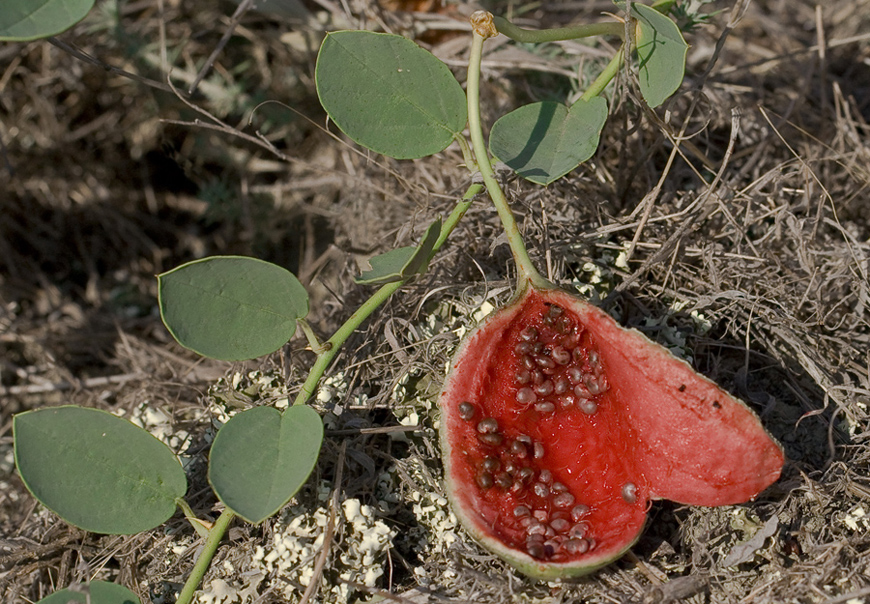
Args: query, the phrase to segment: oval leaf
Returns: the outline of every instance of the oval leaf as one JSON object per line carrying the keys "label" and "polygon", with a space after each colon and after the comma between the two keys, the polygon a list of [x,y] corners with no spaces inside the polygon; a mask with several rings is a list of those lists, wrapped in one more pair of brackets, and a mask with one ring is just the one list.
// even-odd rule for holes
{"label": "oval leaf", "polygon": [[317,412],[309,406],[297,405],[287,409],[283,414],[271,407],[257,407],[243,411],[232,417],[219,431],[211,447],[208,475],[210,484],[222,502],[235,513],[247,521],[256,524],[271,516],[284,506],[306,481],[318,458],[323,436],[323,423]]}
{"label": "oval leaf", "polygon": [[653,108],[660,105],[677,90],[683,81],[686,56],[688,47],[677,25],[671,19],[650,7],[637,3],[631,5],[638,23],[636,45],[639,60],[638,73],[640,90],[647,103]]}
{"label": "oval leaf", "polygon": [[467,112],[464,92],[446,65],[413,42],[400,36],[363,31],[341,31],[327,34],[322,44],[317,60],[315,76],[317,90],[321,103],[331,118],[345,134],[358,143],[376,152],[399,159],[419,158],[442,151],[465,127]]}
{"label": "oval leaf", "polygon": [[68,29],[84,18],[94,5],[96,0],[4,0],[2,10],[0,10],[0,41],[25,41],[49,37],[60,33]]}
{"label": "oval leaf", "polygon": [[251,359],[271,353],[281,348],[295,333],[297,319],[308,314],[308,296],[306,290],[293,274],[282,267],[253,258],[233,256],[217,256],[189,263],[158,276],[160,313],[164,323],[175,339],[182,345],[206,357],[231,361]]}
{"label": "oval leaf", "polygon": [[569,108],[558,102],[540,102],[521,107],[502,117],[494,124],[490,138],[490,150],[493,155],[524,178],[538,184],[546,185],[560,178],[591,157],[597,148],[600,134],[607,117],[607,103],[602,97],[596,97],[588,101],[579,100]]}
{"label": "oval leaf", "polygon": [[64,589],[56,592],[38,601],[37,604],[68,604],[72,602],[86,604],[141,604],[139,598],[131,591],[123,586],[103,581],[92,581],[83,588],[88,590],[89,596],[81,589],[74,590]]}
{"label": "oval leaf", "polygon": [[13,422],[15,462],[24,483],[37,500],[69,523],[91,532],[113,534],[133,534],[159,526],[174,514],[177,498],[184,496],[187,486],[185,474],[176,458],[167,446],[149,433],[126,420],[100,410],[69,406],[25,412],[15,416]]}
{"label": "oval leaf", "polygon": [[426,271],[429,258],[441,232],[441,222],[440,217],[427,229],[419,246],[411,246],[399,248],[374,257],[369,260],[372,267],[371,271],[365,271],[356,282],[360,284],[380,284],[399,281]]}

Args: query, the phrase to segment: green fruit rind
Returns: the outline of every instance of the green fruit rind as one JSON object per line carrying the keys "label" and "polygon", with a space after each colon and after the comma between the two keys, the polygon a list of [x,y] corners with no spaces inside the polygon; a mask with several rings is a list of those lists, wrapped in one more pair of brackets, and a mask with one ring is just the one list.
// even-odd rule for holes
{"label": "green fruit rind", "polygon": [[[475,540],[523,573],[539,580],[567,579],[588,574],[620,558],[641,536],[650,500],[665,498],[693,505],[716,506],[749,501],[778,479],[784,460],[782,448],[767,434],[756,415],[744,404],[636,330],[623,328],[602,310],[561,290],[529,286],[465,337],[456,352],[439,400],[442,415],[440,434],[447,493],[458,519]],[[479,498],[477,484],[467,485],[474,475],[466,466],[470,463],[468,428],[458,414],[459,403],[483,394],[497,398],[514,396],[517,387],[493,382],[504,377],[506,369],[497,367],[512,359],[504,346],[531,317],[552,304],[568,310],[594,341],[610,386],[606,400],[593,424],[608,433],[601,435],[584,432],[580,442],[572,442],[581,458],[593,460],[589,467],[603,467],[602,485],[587,485],[608,512],[615,510],[609,527],[607,514],[597,516],[593,524],[605,533],[592,549],[567,561],[548,561],[535,558],[507,541],[505,529],[497,526],[498,513],[492,510],[495,487]],[[610,484],[627,477],[637,485],[637,506],[624,506]]]}

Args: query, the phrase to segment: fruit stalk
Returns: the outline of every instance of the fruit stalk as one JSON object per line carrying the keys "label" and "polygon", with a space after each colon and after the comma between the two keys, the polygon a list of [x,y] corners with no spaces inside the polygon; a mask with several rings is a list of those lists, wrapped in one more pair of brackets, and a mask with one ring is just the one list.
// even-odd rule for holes
{"label": "fruit stalk", "polygon": [[529,256],[515,219],[504,194],[495,176],[484,139],[480,120],[480,69],[483,44],[486,38],[497,35],[491,14],[485,11],[476,11],[471,17],[473,36],[467,76],[467,94],[469,131],[474,153],[481,176],[501,221],[518,270],[518,290],[524,290],[529,283],[539,287],[550,286],[534,266]]}

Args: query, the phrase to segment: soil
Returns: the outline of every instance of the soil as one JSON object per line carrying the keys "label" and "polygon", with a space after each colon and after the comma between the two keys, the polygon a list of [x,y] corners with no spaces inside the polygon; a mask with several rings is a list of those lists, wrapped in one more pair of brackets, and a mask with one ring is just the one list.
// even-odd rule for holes
{"label": "soil", "polygon": [[[258,582],[242,581],[260,549],[296,514],[311,513],[328,498],[367,504],[395,537],[374,563],[385,572],[367,582],[330,571],[354,554],[351,523],[318,546],[328,560],[310,601],[578,602],[859,603],[870,595],[870,132],[870,0],[706,3],[710,18],[690,32],[686,80],[677,95],[655,112],[642,106],[630,81],[622,77],[610,93],[611,113],[595,157],[546,189],[514,177],[504,181],[533,259],[552,281],[591,297],[619,320],[674,348],[701,372],[748,403],[787,451],[782,478],[754,501],[738,506],[701,509],[656,502],[642,539],[624,559],[573,585],[525,580],[454,527],[444,531],[415,501],[442,501],[433,401],[461,327],[470,326],[482,306],[501,304],[509,297],[515,271],[492,204],[481,195],[426,272],[400,291],[354,335],[337,358],[315,406],[330,419],[320,463],[289,511],[256,527],[235,524],[206,577],[200,602],[300,602],[304,588],[271,569]],[[313,330],[327,338],[374,290],[353,283],[370,256],[413,242],[436,217],[447,215],[472,181],[456,145],[423,161],[396,161],[361,150],[329,123],[314,93],[313,68],[323,30],[342,28],[386,30],[413,37],[447,63],[462,82],[468,50],[467,6],[434,2],[269,2],[242,15],[226,45],[208,62],[232,24],[234,2],[99,2],[87,19],[55,40],[0,45],[0,560],[0,602],[35,602],[58,588],[94,577],[127,585],[145,602],[168,602],[193,565],[196,535],[180,514],[152,532],[122,537],[84,533],[41,508],[14,472],[12,415],[48,405],[78,404],[141,418],[160,412],[181,454],[190,458],[188,503],[200,516],[214,518],[222,508],[204,479],[210,421],[234,375],[275,377],[280,391],[295,394],[314,358],[301,331],[282,351],[262,360],[233,364],[201,359],[174,342],[159,320],[155,275],[193,259],[219,254],[253,255],[293,270],[311,292]],[[482,95],[485,124],[528,100],[569,99],[588,84],[613,51],[610,42],[515,45],[498,38],[486,47]],[[608,1],[490,2],[486,7],[531,28],[561,26],[617,10]],[[249,389],[240,399],[245,406],[269,401]],[[210,66],[192,94],[187,92],[204,64]]]}

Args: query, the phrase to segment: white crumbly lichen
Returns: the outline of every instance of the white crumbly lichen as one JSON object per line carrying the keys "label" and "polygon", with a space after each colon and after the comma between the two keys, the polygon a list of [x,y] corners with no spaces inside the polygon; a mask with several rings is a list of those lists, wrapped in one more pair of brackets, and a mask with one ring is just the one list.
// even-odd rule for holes
{"label": "white crumbly lichen", "polygon": [[[330,516],[327,504],[311,511],[299,505],[290,505],[281,515],[271,532],[271,540],[257,546],[242,569],[225,560],[222,570],[223,578],[211,580],[197,593],[196,604],[249,604],[258,600],[258,594],[267,589],[289,601],[298,601],[314,577],[316,561],[322,550]],[[316,604],[347,604],[355,601],[359,593],[349,584],[354,582],[374,588],[385,573],[389,550],[398,532],[382,521],[376,509],[361,503],[357,498],[343,501],[335,517],[329,557],[320,577],[320,585],[316,595],[309,601]],[[330,493],[330,486],[324,483],[326,493]]]}

